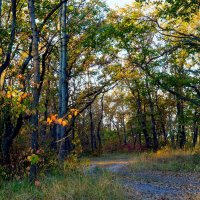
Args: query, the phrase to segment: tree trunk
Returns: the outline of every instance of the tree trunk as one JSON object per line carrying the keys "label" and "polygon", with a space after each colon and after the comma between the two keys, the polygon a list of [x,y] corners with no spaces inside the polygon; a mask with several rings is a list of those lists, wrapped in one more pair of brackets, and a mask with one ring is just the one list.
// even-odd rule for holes
{"label": "tree trunk", "polygon": [[[173,126],[173,108],[175,107],[170,105],[169,107],[169,111],[167,119],[168,119],[167,122],[167,131],[168,131],[171,142],[172,147],[175,148],[176,148],[175,139],[175,134],[174,134],[175,132]],[[173,100],[172,99],[172,94],[169,94],[169,101]]]}
{"label": "tree trunk", "polygon": [[91,149],[93,153],[96,148],[96,141],[94,133],[94,127],[93,118],[92,109],[92,105],[89,106],[89,110],[90,124],[90,133],[91,145]]}
{"label": "tree trunk", "polygon": [[121,140],[120,133],[119,123],[116,124],[114,121],[115,120],[110,120],[112,124],[113,122],[113,124],[116,128],[117,129],[117,133],[119,144],[120,146],[122,144]]}
{"label": "tree trunk", "polygon": [[193,147],[195,147],[197,143],[198,137],[198,133],[199,129],[198,124],[198,120],[197,109],[195,109],[194,119],[193,124]]}
{"label": "tree trunk", "polygon": [[[35,19],[35,11],[34,0],[28,0],[28,6],[30,18],[32,34],[32,45],[33,65],[34,72],[33,79],[33,97],[32,108],[35,112],[31,117],[31,125],[33,126],[33,130],[31,136],[31,146],[34,152],[36,152],[38,148],[38,109],[37,109],[39,102],[39,94],[40,74],[40,69],[39,50],[38,46],[39,44],[39,38],[36,24]],[[37,165],[35,164],[33,165],[31,165],[30,176],[30,180],[32,181],[36,179],[37,171]]]}
{"label": "tree trunk", "polygon": [[151,97],[151,93],[149,87],[147,79],[146,81],[146,85],[148,96],[149,105],[151,118],[151,125],[153,136],[153,148],[155,152],[158,148],[158,141],[156,127],[155,117],[154,110],[154,105]]}
{"label": "tree trunk", "polygon": [[[17,8],[16,0],[12,0],[11,3],[12,1],[12,22],[11,33],[9,42],[5,60],[3,63],[0,67],[0,79],[2,79],[2,75],[4,71],[8,66],[9,68],[10,63],[12,50],[15,38],[16,30],[16,19],[17,21],[16,14],[16,6]],[[2,5],[1,6],[0,10],[1,8],[2,10]],[[3,80],[0,81],[3,82]],[[2,0],[1,3],[2,4]],[[1,15],[0,17],[1,19]]]}
{"label": "tree trunk", "polygon": [[13,131],[13,127],[11,121],[11,117],[9,109],[10,107],[7,106],[7,108],[4,108],[4,115],[3,119],[4,123],[4,133],[2,139],[2,150],[3,160],[3,164],[6,165],[10,164],[10,148],[12,143],[11,136]]}
{"label": "tree trunk", "polygon": [[19,116],[17,120],[16,125],[17,126],[13,127],[11,120],[10,106],[6,106],[5,108],[4,106],[3,112],[4,130],[3,129],[4,135],[3,133],[1,144],[3,159],[3,164],[7,165],[10,164],[10,149],[12,145],[14,138],[18,135],[23,123],[23,120],[22,115]]}
{"label": "tree trunk", "polygon": [[165,125],[164,119],[164,115],[159,105],[157,91],[156,93],[156,102],[157,110],[159,114],[161,127],[163,135],[164,141],[164,145],[167,145],[167,141],[168,143],[167,139],[167,135]]}
{"label": "tree trunk", "polygon": [[123,115],[122,118],[123,129],[124,137],[124,144],[126,145],[127,144],[127,140],[126,127],[125,120],[125,116],[126,115],[122,114]]}
{"label": "tree trunk", "polygon": [[1,21],[2,9],[2,0],[0,0],[0,29],[1,27]]}
{"label": "tree trunk", "polygon": [[[68,3],[64,2],[61,7],[60,12],[60,24],[61,28],[60,33],[61,40],[60,55],[60,62],[59,81],[59,100],[58,113],[58,117],[61,118],[67,113],[68,107],[68,72],[67,74],[68,62],[67,43],[68,42],[66,28],[66,18],[67,4]],[[58,144],[59,146],[59,156],[61,160],[63,160],[66,154],[66,148],[65,141],[63,141]],[[57,139],[59,140],[65,137],[66,129],[66,127],[64,126],[58,125],[57,134]]]}
{"label": "tree trunk", "polygon": [[146,126],[146,122],[143,111],[142,110],[142,104],[139,90],[137,88],[137,101],[136,99],[137,107],[137,114],[141,127],[143,133],[145,138],[146,148],[149,149],[150,147],[150,141]]}
{"label": "tree trunk", "polygon": [[103,117],[104,103],[103,101],[104,97],[104,93],[101,98],[101,113],[97,128],[97,136],[99,146],[98,144],[99,151],[103,150],[102,149],[102,145],[101,134],[100,135],[101,128]]}
{"label": "tree trunk", "polygon": [[177,111],[178,127],[178,136],[177,134],[179,146],[181,148],[183,148],[186,142],[185,124],[184,123],[184,110],[183,101],[178,99],[177,102]]}

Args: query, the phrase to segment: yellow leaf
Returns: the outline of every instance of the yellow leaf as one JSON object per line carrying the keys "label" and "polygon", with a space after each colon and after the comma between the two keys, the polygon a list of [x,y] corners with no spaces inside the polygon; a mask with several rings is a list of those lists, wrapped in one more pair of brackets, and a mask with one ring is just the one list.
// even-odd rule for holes
{"label": "yellow leaf", "polygon": [[61,125],[62,125],[62,121],[63,121],[61,118],[57,120],[57,123]]}
{"label": "yellow leaf", "polygon": [[68,124],[69,123],[65,120],[62,121],[62,126],[67,126]]}
{"label": "yellow leaf", "polygon": [[80,111],[76,110],[75,109],[74,116],[77,116],[79,112]]}
{"label": "yellow leaf", "polygon": [[69,120],[72,119],[72,115],[68,115],[68,118]]}
{"label": "yellow leaf", "polygon": [[33,157],[29,156],[27,157],[28,161],[31,161],[32,158]]}
{"label": "yellow leaf", "polygon": [[52,123],[52,119],[51,118],[47,118],[47,123],[50,124]]}

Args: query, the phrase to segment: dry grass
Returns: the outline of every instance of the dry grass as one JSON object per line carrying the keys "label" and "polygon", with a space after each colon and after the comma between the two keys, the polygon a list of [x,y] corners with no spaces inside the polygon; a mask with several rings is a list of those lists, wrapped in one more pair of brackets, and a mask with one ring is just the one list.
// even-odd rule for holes
{"label": "dry grass", "polygon": [[144,153],[137,155],[132,158],[132,162],[130,165],[130,169],[138,171],[143,170],[149,170],[168,171],[172,171],[177,172],[175,171],[188,172],[200,172],[200,151],[198,150],[174,150],[169,148],[165,148],[165,149],[160,150],[155,153]]}

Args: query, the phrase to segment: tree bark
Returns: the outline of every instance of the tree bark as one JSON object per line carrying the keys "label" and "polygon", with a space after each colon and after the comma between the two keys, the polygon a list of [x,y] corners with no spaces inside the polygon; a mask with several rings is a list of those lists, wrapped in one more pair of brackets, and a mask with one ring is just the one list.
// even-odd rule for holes
{"label": "tree bark", "polygon": [[[33,126],[33,130],[31,136],[31,148],[32,148],[34,152],[36,152],[38,148],[38,107],[37,109],[39,102],[39,95],[40,75],[40,67],[39,50],[39,46],[38,48],[39,42],[39,37],[35,20],[35,11],[34,0],[28,0],[28,7],[29,11],[30,19],[32,34],[32,45],[33,65],[34,72],[33,79],[33,96],[32,109],[33,109],[35,113],[31,116],[31,125]],[[33,181],[36,179],[37,171],[37,165],[35,164],[33,165],[31,165],[30,176],[30,180]]]}
{"label": "tree bark", "polygon": [[[67,29],[66,25],[67,21],[66,17],[67,7],[67,1],[61,5],[60,14],[60,24],[61,28],[60,33],[61,42],[60,53],[60,62],[59,81],[59,100],[58,113],[58,117],[61,118],[67,113],[68,107],[68,75],[67,71],[68,65],[68,58],[67,45],[68,41],[66,29]],[[59,152],[59,156],[61,160],[63,160],[66,154],[66,148],[65,141],[62,140],[58,145]],[[58,125],[57,130],[57,139],[59,140],[65,137],[66,129],[66,127],[64,126]]]}
{"label": "tree bark", "polygon": [[[0,67],[0,90],[3,90],[5,78],[6,73],[6,69],[9,67],[11,59],[11,55],[14,42],[16,33],[16,22],[17,18],[16,13],[17,3],[16,5],[16,0],[12,0],[11,3],[12,3],[11,7],[12,11],[12,18],[11,33],[9,42],[8,47],[6,54],[5,60]],[[0,0],[0,29],[1,27],[1,20],[2,4],[2,0]]]}
{"label": "tree bark", "polygon": [[4,62],[3,63],[0,67],[0,76],[1,78],[2,74],[7,67],[8,67],[10,63],[12,50],[15,38],[16,30],[16,19],[17,21],[16,12],[17,5],[16,4],[16,0],[12,0],[11,3],[12,1],[12,23],[11,32],[8,48],[6,53],[6,57]]}
{"label": "tree bark", "polygon": [[3,115],[4,127],[1,144],[3,159],[3,164],[6,165],[10,164],[10,149],[12,145],[14,138],[18,135],[23,123],[23,120],[22,115],[19,116],[17,120],[16,125],[14,128],[11,120],[10,106],[6,106],[3,110]]}
{"label": "tree bark", "polygon": [[104,93],[101,98],[101,113],[97,128],[97,136],[99,147],[98,146],[100,152],[102,150],[102,146],[101,133],[100,134],[102,122],[103,118],[104,106],[103,98],[104,100]]}

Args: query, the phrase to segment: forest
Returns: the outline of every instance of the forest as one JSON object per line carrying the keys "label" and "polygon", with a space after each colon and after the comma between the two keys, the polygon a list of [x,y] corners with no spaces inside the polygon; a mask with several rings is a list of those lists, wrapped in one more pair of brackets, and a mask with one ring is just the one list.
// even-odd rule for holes
{"label": "forest", "polygon": [[[200,199],[200,132],[200,0],[136,0],[122,7],[110,8],[105,0],[0,0],[0,200],[47,199],[92,199]],[[158,185],[162,185],[161,176],[165,177],[163,184],[170,182],[169,190],[161,188],[157,193],[151,188],[147,191],[132,175],[136,175],[138,180],[152,176],[159,178]],[[177,177],[178,189],[169,181]],[[130,176],[134,180],[127,181]],[[152,183],[149,187],[157,187]]]}

